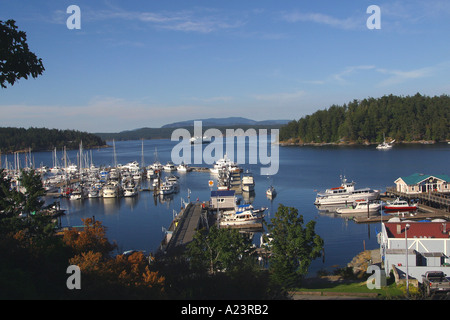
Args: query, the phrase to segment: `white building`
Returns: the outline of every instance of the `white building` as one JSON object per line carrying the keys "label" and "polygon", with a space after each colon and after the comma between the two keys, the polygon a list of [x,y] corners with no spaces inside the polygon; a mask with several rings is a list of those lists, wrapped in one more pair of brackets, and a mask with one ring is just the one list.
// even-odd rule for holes
{"label": "white building", "polygon": [[416,279],[421,282],[423,274],[427,271],[442,271],[448,276],[450,276],[450,222],[442,219],[436,219],[432,221],[402,221],[398,218],[394,218],[382,224],[382,230],[379,235],[380,247],[380,251],[386,273],[389,274],[395,267],[400,274],[406,274],[407,260],[408,262],[408,274],[411,279]]}
{"label": "white building", "polygon": [[441,192],[445,193],[450,191],[450,176],[446,175],[432,175],[416,173],[409,176],[404,177],[400,177],[394,181],[396,186],[396,191],[408,194],[414,194],[433,191]]}

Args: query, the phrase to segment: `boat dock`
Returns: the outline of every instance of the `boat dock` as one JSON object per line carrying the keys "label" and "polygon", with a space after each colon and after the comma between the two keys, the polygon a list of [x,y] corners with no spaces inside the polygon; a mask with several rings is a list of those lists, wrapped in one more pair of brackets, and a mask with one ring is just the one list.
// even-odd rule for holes
{"label": "boat dock", "polygon": [[410,193],[405,193],[397,191],[395,187],[386,187],[386,197],[400,197],[408,200],[409,201],[414,200],[418,200],[420,204],[435,208],[437,209],[447,211],[445,212],[450,213],[450,194],[448,194],[437,192],[432,192]]}
{"label": "boat dock", "polygon": [[445,219],[450,219],[450,213],[439,209],[433,208],[423,204],[418,204],[419,212],[413,213],[407,212],[395,214],[375,215],[368,216],[366,215],[362,215],[353,217],[353,221],[357,223],[376,223],[385,222],[392,218],[397,217],[410,220],[436,219],[440,218]]}
{"label": "boat dock", "polygon": [[193,240],[194,235],[197,230],[205,224],[206,212],[201,203],[190,203],[183,209],[180,212],[172,222],[161,245],[161,249],[166,253],[172,252],[175,248],[184,246]]}

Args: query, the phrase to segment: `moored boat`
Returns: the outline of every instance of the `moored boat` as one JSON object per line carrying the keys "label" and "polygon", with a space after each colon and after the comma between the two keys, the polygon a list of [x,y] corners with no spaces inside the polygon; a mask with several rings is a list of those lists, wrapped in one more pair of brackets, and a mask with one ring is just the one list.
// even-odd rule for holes
{"label": "moored boat", "polygon": [[274,198],[275,197],[277,193],[276,189],[272,186],[270,186],[266,191],[266,196],[270,199]]}
{"label": "moored boat", "polygon": [[410,204],[405,200],[401,200],[398,198],[391,202],[387,202],[384,206],[384,210],[389,211],[413,211],[417,209],[417,205],[415,204]]}
{"label": "moored boat", "polygon": [[348,205],[353,203],[360,199],[364,199],[368,201],[377,200],[379,199],[380,194],[379,190],[375,190],[368,188],[355,189],[355,182],[348,182],[345,177],[341,178],[341,186],[333,188],[327,189],[326,191],[317,193],[317,196],[314,204],[318,206],[325,205]]}
{"label": "moored boat", "polygon": [[336,210],[337,213],[344,214],[348,214],[369,213],[375,213],[381,210],[381,204],[378,202],[359,201],[354,205],[346,207],[338,208]]}

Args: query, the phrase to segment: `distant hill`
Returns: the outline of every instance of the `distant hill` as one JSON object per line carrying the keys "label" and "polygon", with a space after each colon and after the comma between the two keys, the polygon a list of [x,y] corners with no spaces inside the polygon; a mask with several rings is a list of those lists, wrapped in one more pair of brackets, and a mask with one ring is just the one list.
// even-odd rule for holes
{"label": "distant hill", "polygon": [[270,129],[278,129],[289,122],[289,120],[274,120],[256,121],[240,117],[231,117],[227,118],[214,118],[183,121],[165,125],[160,128],[150,128],[146,127],[132,130],[128,130],[116,133],[94,133],[98,136],[105,140],[128,140],[151,139],[170,139],[174,129],[179,128],[185,128],[193,134],[194,121],[202,121],[202,129],[205,130],[209,128],[218,128],[219,130],[222,128],[236,129],[240,128],[246,130],[250,128],[259,129],[263,128]]}
{"label": "distant hill", "polygon": [[253,125],[282,125],[286,124],[291,120],[271,120],[257,121],[241,117],[230,117],[226,118],[213,118],[190,120],[178,122],[173,123],[162,126],[162,128],[176,128],[180,127],[193,126],[195,121],[202,121],[202,126],[214,127],[215,126],[219,127],[222,126],[229,126],[246,125],[244,126]]}

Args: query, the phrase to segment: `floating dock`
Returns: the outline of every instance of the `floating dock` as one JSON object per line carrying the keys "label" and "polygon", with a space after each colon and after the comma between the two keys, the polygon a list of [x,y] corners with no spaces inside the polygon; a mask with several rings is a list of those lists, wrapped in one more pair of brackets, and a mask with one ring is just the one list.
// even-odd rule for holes
{"label": "floating dock", "polygon": [[413,220],[436,219],[440,218],[443,219],[450,219],[450,213],[445,211],[430,207],[422,204],[418,204],[418,208],[420,212],[413,213],[407,212],[400,212],[397,214],[374,215],[367,217],[367,215],[354,216],[353,219],[356,223],[374,223],[385,222],[392,218],[397,217],[404,219]]}

